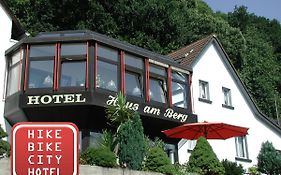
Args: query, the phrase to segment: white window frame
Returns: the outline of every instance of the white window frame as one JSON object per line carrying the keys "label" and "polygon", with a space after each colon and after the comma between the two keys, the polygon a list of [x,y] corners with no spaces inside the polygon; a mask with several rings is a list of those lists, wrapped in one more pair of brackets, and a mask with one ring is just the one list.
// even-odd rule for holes
{"label": "white window frame", "polygon": [[186,142],[187,146],[187,152],[191,152],[195,147],[197,142],[197,140],[187,140],[187,144]]}
{"label": "white window frame", "polygon": [[232,106],[232,100],[231,93],[231,89],[224,87],[222,87],[223,97],[223,104],[227,106]]}
{"label": "white window frame", "polygon": [[207,81],[199,80],[199,98],[202,99],[206,100],[210,100],[209,85],[209,83]]}
{"label": "white window frame", "polygon": [[242,136],[240,137],[235,137],[236,154],[237,159],[238,158],[249,159],[248,150],[247,140],[246,136]]}

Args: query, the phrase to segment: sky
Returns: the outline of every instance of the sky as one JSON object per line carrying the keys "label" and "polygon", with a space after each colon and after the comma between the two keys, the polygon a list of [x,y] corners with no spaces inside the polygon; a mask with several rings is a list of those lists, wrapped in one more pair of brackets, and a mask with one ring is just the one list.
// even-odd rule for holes
{"label": "sky", "polygon": [[281,21],[281,0],[202,0],[205,2],[215,11],[220,11],[225,13],[230,12],[232,12],[235,6],[235,5],[239,6],[243,5],[247,7],[248,7],[248,12],[256,14],[258,16],[263,16],[270,19],[277,19],[280,23]]}

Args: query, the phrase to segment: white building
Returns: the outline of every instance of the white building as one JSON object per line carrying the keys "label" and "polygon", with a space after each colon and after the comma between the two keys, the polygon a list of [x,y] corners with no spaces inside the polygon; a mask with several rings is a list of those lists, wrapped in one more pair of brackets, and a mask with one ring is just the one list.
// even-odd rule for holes
{"label": "white building", "polygon": [[25,35],[25,31],[24,30],[15,17],[13,16],[11,11],[4,0],[0,0],[0,21],[1,25],[0,30],[0,58],[1,62],[0,67],[0,83],[1,81],[0,90],[0,99],[1,97],[0,104],[0,123],[3,129],[6,130],[6,127],[3,115],[4,113],[4,99],[5,95],[4,90],[5,75],[6,66],[5,51],[6,50],[17,42],[16,40],[18,40],[24,36]]}
{"label": "white building", "polygon": [[[192,80],[194,113],[198,115],[198,121],[223,122],[249,128],[247,137],[234,138],[223,140],[208,140],[220,160],[227,159],[242,164],[245,169],[257,164],[257,157],[263,142],[268,141],[272,142],[274,146],[277,150],[281,150],[281,127],[260,112],[235,70],[222,46],[216,37],[211,35],[168,55],[183,65],[190,65],[193,69],[193,75]],[[183,140],[179,143],[179,163],[185,163],[190,155],[190,149],[193,149],[195,143],[191,141]]]}

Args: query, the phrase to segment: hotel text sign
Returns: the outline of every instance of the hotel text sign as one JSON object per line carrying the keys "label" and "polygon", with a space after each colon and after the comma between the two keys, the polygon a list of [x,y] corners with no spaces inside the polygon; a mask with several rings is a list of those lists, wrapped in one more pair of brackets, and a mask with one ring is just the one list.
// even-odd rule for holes
{"label": "hotel text sign", "polygon": [[28,105],[38,105],[43,104],[45,105],[53,103],[55,104],[59,104],[76,103],[84,103],[86,102],[86,98],[81,94],[57,94],[53,95],[44,95],[38,96],[40,95],[31,96],[27,96],[28,99],[27,104]]}
{"label": "hotel text sign", "polygon": [[11,170],[13,175],[78,175],[78,129],[74,124],[70,123],[38,123],[27,122],[23,123],[20,123],[14,126],[12,130],[12,166]]}
{"label": "hotel text sign", "polygon": [[[127,100],[126,107],[134,111],[139,111],[145,113],[143,114],[147,114],[159,117],[159,116],[163,116],[166,118],[177,120],[183,123],[186,121],[189,116],[186,114],[179,113],[174,111],[172,108],[168,108],[163,111],[159,108],[150,106],[151,105],[146,105],[142,108],[140,108],[140,104],[136,103],[128,102]],[[115,96],[110,95],[109,94],[108,99],[106,102],[107,105],[111,105],[116,106],[117,104],[117,97]]]}
{"label": "hotel text sign", "polygon": [[[28,95],[25,104],[29,106],[32,105],[40,105],[59,104],[76,104],[87,103],[88,101],[85,95],[85,94],[78,93],[74,93],[72,94],[64,94],[42,95]],[[188,120],[189,116],[190,115],[186,114],[173,110],[175,109],[169,108],[161,108],[149,105],[145,105],[134,102],[127,101],[126,106],[129,110],[130,109],[134,111],[137,111],[145,115],[149,115],[155,117],[162,118],[166,118],[172,120],[173,120],[184,123]],[[106,97],[108,98],[102,100],[101,104],[111,105],[116,106],[117,104],[117,97],[112,95],[110,95]]]}

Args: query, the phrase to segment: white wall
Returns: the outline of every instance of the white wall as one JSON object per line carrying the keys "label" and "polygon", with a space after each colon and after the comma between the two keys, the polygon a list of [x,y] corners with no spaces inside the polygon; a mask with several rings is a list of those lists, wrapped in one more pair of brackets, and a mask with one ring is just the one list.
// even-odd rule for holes
{"label": "white wall", "polygon": [[[246,100],[243,96],[234,80],[232,78],[230,73],[223,64],[222,59],[214,44],[209,44],[205,51],[194,65],[193,68],[193,88],[194,108],[195,112],[198,116],[198,121],[223,122],[249,128],[247,138],[249,158],[253,163],[248,163],[236,161],[237,163],[241,163],[245,169],[246,168],[257,164],[257,157],[262,143],[268,140],[272,142],[275,148],[281,150],[281,136],[279,135],[265,124],[255,117]],[[228,158],[227,159],[231,161],[235,161],[236,151],[235,138],[224,140],[208,140],[220,160]],[[209,88],[211,104],[199,101],[199,80],[201,80],[209,82]],[[223,99],[222,86],[231,89],[232,102],[233,110],[222,107]],[[179,151],[180,164],[188,161],[188,157],[185,144]]]}
{"label": "white wall", "polygon": [[15,44],[15,42],[11,40],[12,24],[12,20],[8,14],[4,9],[0,3],[0,20],[1,24],[0,31],[0,83],[0,123],[2,127],[4,130],[6,129],[4,119],[4,115],[3,117],[4,111],[4,102],[3,97],[4,89],[4,80],[6,68],[5,51],[6,50],[14,44]]}

